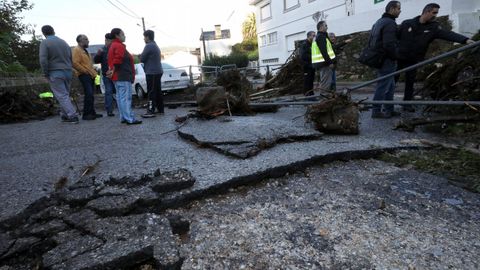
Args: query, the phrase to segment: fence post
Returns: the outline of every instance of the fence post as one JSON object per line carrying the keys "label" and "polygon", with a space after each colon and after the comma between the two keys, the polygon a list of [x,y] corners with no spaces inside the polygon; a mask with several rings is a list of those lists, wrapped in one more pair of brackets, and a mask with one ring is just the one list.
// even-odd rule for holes
{"label": "fence post", "polygon": [[193,76],[192,71],[192,67],[190,64],[189,69],[189,75],[190,79],[190,83],[193,87]]}
{"label": "fence post", "polygon": [[270,68],[268,64],[266,67],[267,71],[266,69],[265,79],[265,83],[267,83],[268,79],[270,76]]}

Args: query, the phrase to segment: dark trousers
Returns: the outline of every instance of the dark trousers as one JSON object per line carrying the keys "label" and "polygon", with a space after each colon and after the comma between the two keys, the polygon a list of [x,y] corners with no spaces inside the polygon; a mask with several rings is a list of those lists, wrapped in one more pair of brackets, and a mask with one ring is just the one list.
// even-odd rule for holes
{"label": "dark trousers", "polygon": [[306,93],[311,90],[313,89],[314,80],[315,76],[315,69],[314,69],[310,67],[304,67],[304,93]]}
{"label": "dark trousers", "polygon": [[[417,69],[415,69],[405,72],[405,85],[404,96],[404,100],[413,100],[414,92],[414,84],[415,82]],[[410,62],[402,60],[398,60],[398,66],[397,70],[399,70],[413,65],[417,63],[415,62]],[[397,83],[398,82],[399,76],[398,74],[395,79]]]}
{"label": "dark trousers", "polygon": [[94,107],[94,81],[89,74],[82,74],[78,77],[81,83],[84,90],[84,100],[83,111],[83,115],[95,115],[96,113]]}
{"label": "dark trousers", "polygon": [[164,109],[163,94],[161,90],[161,80],[162,74],[146,74],[147,87],[148,97],[149,101],[151,101],[153,105],[153,108],[148,108],[153,112],[156,107],[159,113],[164,113]]}

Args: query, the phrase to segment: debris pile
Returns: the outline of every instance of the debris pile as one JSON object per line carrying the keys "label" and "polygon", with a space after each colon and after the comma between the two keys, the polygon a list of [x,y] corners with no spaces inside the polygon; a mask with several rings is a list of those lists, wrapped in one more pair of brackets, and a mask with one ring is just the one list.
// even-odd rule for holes
{"label": "debris pile", "polygon": [[56,111],[54,104],[53,98],[45,98],[43,99],[39,97],[39,92],[25,87],[20,89],[16,87],[4,88],[0,89],[0,123],[8,123],[32,120],[33,119],[43,119],[48,116],[54,115]]}
{"label": "debris pile", "polygon": [[[430,97],[436,100],[480,100],[480,47],[477,47],[469,51],[466,51],[460,54],[456,58],[448,59],[443,63],[435,65],[435,68],[426,78],[422,92],[424,96]],[[480,36],[480,35],[477,35],[477,40]]]}
{"label": "debris pile", "polygon": [[275,75],[265,83],[264,89],[270,89],[275,88],[279,90],[274,93],[278,95],[297,94],[303,93],[303,69],[301,60],[299,55],[294,51],[288,58],[285,63]]}
{"label": "debris pile", "polygon": [[359,134],[359,113],[358,104],[351,101],[350,97],[346,95],[334,95],[333,97],[321,101],[320,103],[308,106],[305,117],[307,122],[313,122],[316,130],[329,134]]}
{"label": "debris pile", "polygon": [[[445,60],[428,67],[429,72],[424,82],[424,87],[419,90],[419,94],[425,98],[429,98],[435,100],[457,100],[476,101],[480,100],[480,47],[477,47],[461,53],[456,57]],[[431,106],[426,108],[425,111],[435,112],[441,116],[406,120],[398,124],[396,128],[401,128],[412,132],[417,125],[430,125],[435,124],[443,127],[453,124],[461,129],[460,123],[472,123],[477,126],[476,130],[480,130],[480,108],[470,105],[467,102],[466,106]],[[479,131],[473,132],[465,130],[465,138],[474,138],[479,136]],[[480,32],[471,39],[476,40],[480,40]]]}

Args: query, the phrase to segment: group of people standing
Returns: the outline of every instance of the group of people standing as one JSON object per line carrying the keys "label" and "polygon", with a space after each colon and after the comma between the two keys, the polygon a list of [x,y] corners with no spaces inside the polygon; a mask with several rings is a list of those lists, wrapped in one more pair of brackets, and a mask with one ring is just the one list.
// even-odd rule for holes
{"label": "group of people standing", "polygon": [[335,41],[335,34],[327,32],[328,28],[326,21],[319,21],[317,24],[317,33],[310,31],[307,34],[307,38],[300,46],[300,57],[303,63],[304,77],[304,94],[309,96],[314,94],[313,90],[314,86],[315,74],[317,71],[319,74],[319,85],[320,91],[334,91],[336,87],[336,73],[335,75],[336,55],[345,45],[351,41],[350,39],[338,44]]}
{"label": "group of people standing", "polygon": [[[87,50],[89,43],[88,37],[82,34],[77,36],[76,40],[78,45],[71,49],[65,41],[55,36],[54,28],[49,25],[44,25],[41,30],[46,39],[41,42],[39,56],[41,68],[44,76],[47,80],[55,97],[60,104],[62,121],[69,123],[79,123],[79,116],[70,99],[70,93],[72,77],[72,71],[78,77],[84,91],[84,104],[82,116],[82,120],[94,120],[104,115],[95,112],[94,101],[94,80],[97,74],[93,66],[91,57]],[[105,109],[108,116],[113,117],[113,93],[116,92],[116,100],[121,123],[129,125],[142,124],[141,120],[136,119],[132,107],[132,84],[135,79],[134,57],[126,49],[124,32],[119,28],[113,28],[109,33],[105,34],[105,45],[94,57],[94,62],[101,64],[102,79],[105,91]],[[155,113],[164,114],[163,96],[161,92],[161,78],[163,74],[163,69],[161,63],[161,52],[154,40],[154,32],[148,29],[144,34],[145,47],[139,58],[143,64],[146,75],[148,96],[149,100],[146,113],[141,116],[147,118],[155,117]]]}
{"label": "group of people standing", "polygon": [[[424,60],[429,44],[436,38],[463,44],[469,44],[475,42],[465,36],[442,29],[440,25],[436,20],[440,7],[437,3],[426,4],[421,15],[411,19],[403,21],[399,27],[395,21],[401,13],[401,1],[389,1],[385,8],[385,12],[380,19],[376,21],[371,30],[368,45],[381,52],[383,62],[376,72],[379,78],[396,71],[413,65]],[[327,26],[325,20],[317,23],[317,33],[311,31],[307,33],[307,37],[300,49],[300,56],[303,61],[304,79],[304,90],[306,95],[313,94],[313,84],[316,70],[319,74],[319,91],[331,91],[336,58],[336,46],[327,33]],[[393,100],[395,86],[399,76],[393,76],[380,80],[377,84],[373,100]],[[372,118],[388,118],[399,115],[392,104],[385,105],[375,104],[372,110]],[[414,86],[416,74],[416,69],[405,72],[405,85],[404,100],[413,100]],[[414,111],[413,106],[405,105],[402,109],[410,112]]]}

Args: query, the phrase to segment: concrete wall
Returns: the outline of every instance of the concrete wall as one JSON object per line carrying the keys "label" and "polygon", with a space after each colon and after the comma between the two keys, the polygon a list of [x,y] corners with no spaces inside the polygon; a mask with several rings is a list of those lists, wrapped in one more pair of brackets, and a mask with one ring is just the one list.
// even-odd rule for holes
{"label": "concrete wall", "polygon": [[[284,10],[284,0],[259,0],[249,2],[255,5],[255,10],[257,22],[257,32],[259,39],[259,65],[274,64],[283,64],[292,52],[288,49],[292,47],[289,43],[294,42],[289,36],[300,33],[304,34],[303,40],[307,31],[316,31],[316,20],[312,17],[316,13],[320,15],[318,19],[327,21],[329,32],[334,32],[339,36],[369,30],[376,20],[381,17],[388,0],[374,4],[374,0],[299,0],[299,6],[288,10]],[[480,0],[435,0],[441,6],[439,16],[449,16],[453,24],[453,30],[470,37],[480,29]],[[402,0],[402,12],[397,21],[399,23],[404,20],[420,15],[422,10],[425,5],[432,2],[432,0]],[[262,37],[274,32],[277,32],[277,42],[270,44],[262,45]],[[260,9],[266,5],[270,5],[271,11],[271,18],[263,21],[260,15]]]}

